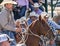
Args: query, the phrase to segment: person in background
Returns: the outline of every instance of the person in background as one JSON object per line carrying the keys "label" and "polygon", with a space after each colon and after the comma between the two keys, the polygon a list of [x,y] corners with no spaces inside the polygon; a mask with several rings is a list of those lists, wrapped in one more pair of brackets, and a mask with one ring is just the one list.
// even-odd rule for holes
{"label": "person in background", "polygon": [[40,10],[44,11],[44,8],[42,6],[43,1],[41,0],[29,0],[29,6],[31,9],[32,12],[34,10],[33,5],[34,7],[34,3],[37,3],[41,5],[39,8]]}
{"label": "person in background", "polygon": [[[55,36],[57,36],[58,32],[57,30],[60,30],[60,25],[59,25],[51,19],[49,19],[49,14],[45,12],[44,11],[41,15],[44,20],[45,18],[45,20],[48,24],[52,30]],[[55,40],[57,39],[54,40],[51,40],[50,43],[50,45],[55,46],[56,46]]]}
{"label": "person in background", "polygon": [[27,28],[27,26],[26,17],[21,17],[21,18],[16,20],[16,26],[19,27],[20,26],[22,28]]}
{"label": "person in background", "polygon": [[[43,18],[47,21],[48,25],[52,27],[53,29],[58,30],[60,29],[60,25],[59,25],[54,21],[53,21],[51,17],[49,20],[49,16],[50,16],[48,13],[44,12],[43,11],[41,15],[42,17]],[[44,14],[45,14],[45,15],[44,16]]]}
{"label": "person in background", "polygon": [[10,0],[5,0],[0,4],[4,6],[4,7],[0,14],[0,33],[5,34],[7,34],[10,38],[14,39],[11,43],[10,45],[12,46],[16,46],[15,34],[21,31],[21,28],[16,28],[15,20],[14,19],[14,15],[12,11],[13,9],[13,4],[18,4],[14,1]]}
{"label": "person in background", "polygon": [[34,9],[32,12],[34,12],[39,15],[43,12],[43,11],[39,9],[40,5],[38,3],[34,3],[34,7],[33,5]]}
{"label": "person in background", "polygon": [[10,46],[10,42],[11,42],[15,39],[11,39],[7,34],[0,34],[0,46]]}
{"label": "person in background", "polygon": [[17,3],[17,7],[19,8],[18,12],[18,16],[16,15],[17,18],[19,15],[20,18],[26,15],[25,14],[25,13],[28,8],[29,10],[29,4],[28,0],[15,0]]}
{"label": "person in background", "polygon": [[29,18],[27,18],[27,24],[28,26],[34,21],[39,18],[37,17],[40,15],[36,14],[34,13],[36,12],[31,12],[29,16]]}

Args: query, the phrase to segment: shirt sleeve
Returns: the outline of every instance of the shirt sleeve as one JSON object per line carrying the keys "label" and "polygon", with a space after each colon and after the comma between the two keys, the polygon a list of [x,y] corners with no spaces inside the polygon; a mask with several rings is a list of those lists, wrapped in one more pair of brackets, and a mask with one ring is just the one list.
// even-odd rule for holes
{"label": "shirt sleeve", "polygon": [[60,29],[60,25],[58,25],[58,24],[54,22],[54,25],[56,26],[54,26],[56,30],[59,29]]}
{"label": "shirt sleeve", "polygon": [[56,30],[59,29],[60,29],[60,25],[59,25],[55,22],[52,20],[51,21],[52,25]]}
{"label": "shirt sleeve", "polygon": [[27,6],[27,10],[29,7],[29,2],[30,1],[26,0]]}
{"label": "shirt sleeve", "polygon": [[14,27],[14,26],[9,24],[7,16],[7,13],[6,12],[2,12],[0,15],[0,24],[2,25],[3,29],[9,30],[12,31],[16,31],[16,27]]}

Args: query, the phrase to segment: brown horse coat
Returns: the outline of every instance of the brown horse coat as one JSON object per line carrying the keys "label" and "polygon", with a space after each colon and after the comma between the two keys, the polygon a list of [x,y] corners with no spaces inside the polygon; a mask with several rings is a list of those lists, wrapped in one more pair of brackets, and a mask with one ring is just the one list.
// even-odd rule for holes
{"label": "brown horse coat", "polygon": [[[45,36],[48,33],[48,38],[50,38],[51,39],[52,38],[53,39],[54,38],[53,32],[51,31],[48,32],[48,30],[50,30],[50,27],[48,25],[46,21],[44,21],[43,19],[39,18],[40,19],[35,21],[29,26],[29,29],[28,29],[29,32],[28,33],[30,33],[30,31],[32,31],[33,33],[36,34],[40,36],[40,35],[44,35]],[[39,41],[41,40],[39,38],[33,35],[29,35],[29,36],[26,42],[26,44],[27,46],[39,46]],[[29,30],[31,30],[29,31]]]}

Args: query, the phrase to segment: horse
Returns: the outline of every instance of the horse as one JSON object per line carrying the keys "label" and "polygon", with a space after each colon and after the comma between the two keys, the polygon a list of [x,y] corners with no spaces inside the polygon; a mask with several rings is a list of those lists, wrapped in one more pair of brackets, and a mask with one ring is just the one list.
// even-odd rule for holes
{"label": "horse", "polygon": [[[47,37],[51,40],[54,39],[55,36],[54,35],[52,31],[49,26],[45,20],[40,17],[42,16],[39,16],[39,19],[38,19],[33,22],[32,23],[27,29],[27,33],[28,37],[25,43],[26,45],[27,46],[39,46],[39,42],[41,41],[40,36],[42,35]],[[42,46],[41,44],[40,46]]]}
{"label": "horse", "polygon": [[[29,35],[27,40],[26,43],[27,46],[39,46],[39,44],[40,38],[32,34],[35,34],[39,36],[44,35],[42,36],[46,36],[50,39],[54,39],[54,35],[52,31],[46,21],[44,21],[41,17],[40,15],[39,18],[39,19],[34,21],[29,27],[28,29],[28,33],[32,35]],[[32,33],[31,34],[31,32],[32,32]]]}

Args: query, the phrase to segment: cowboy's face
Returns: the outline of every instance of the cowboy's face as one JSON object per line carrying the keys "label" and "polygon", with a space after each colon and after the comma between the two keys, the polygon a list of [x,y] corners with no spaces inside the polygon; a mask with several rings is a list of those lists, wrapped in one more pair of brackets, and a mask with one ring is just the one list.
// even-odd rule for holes
{"label": "cowboy's face", "polygon": [[34,21],[35,20],[39,17],[33,16],[31,16],[30,19]]}
{"label": "cowboy's face", "polygon": [[7,9],[8,8],[10,10],[12,10],[13,6],[13,4],[9,3],[8,3],[5,5]]}
{"label": "cowboy's face", "polygon": [[40,8],[37,7],[35,7],[34,10],[36,11]]}

